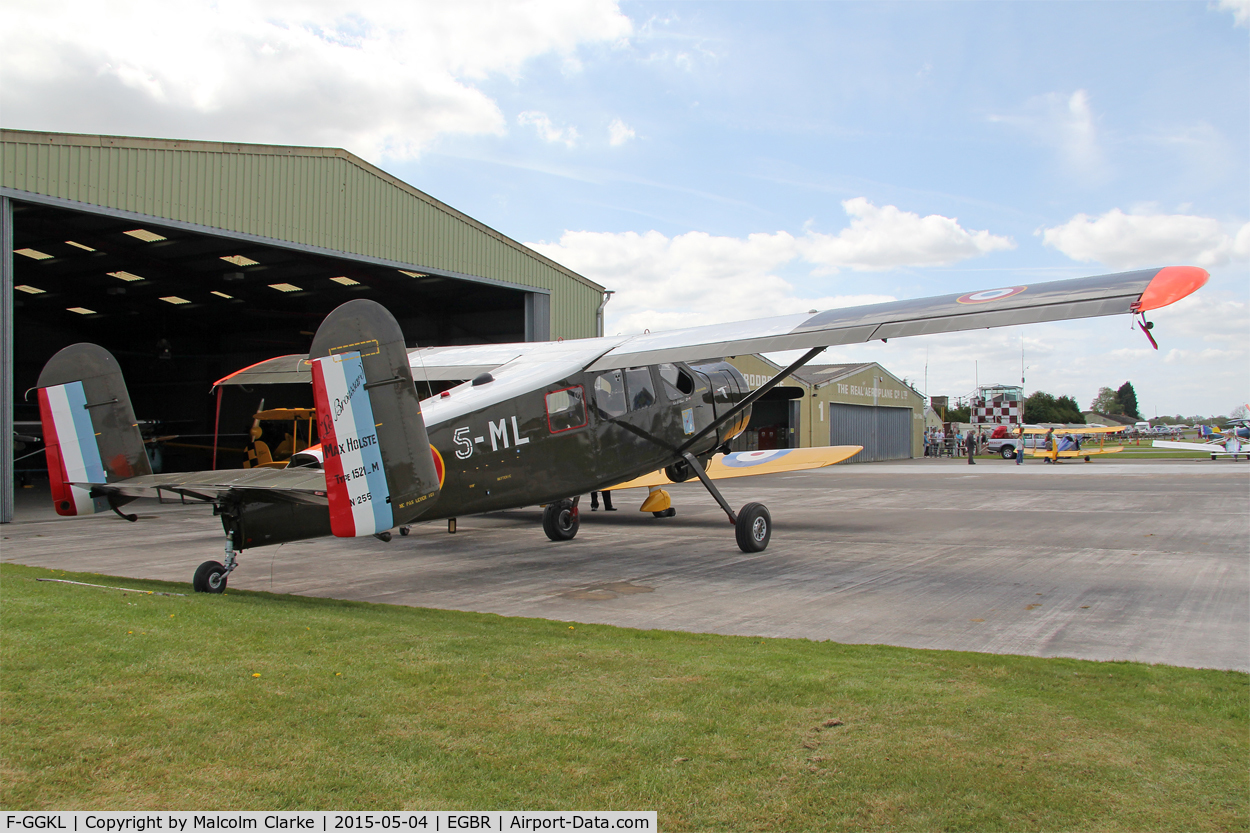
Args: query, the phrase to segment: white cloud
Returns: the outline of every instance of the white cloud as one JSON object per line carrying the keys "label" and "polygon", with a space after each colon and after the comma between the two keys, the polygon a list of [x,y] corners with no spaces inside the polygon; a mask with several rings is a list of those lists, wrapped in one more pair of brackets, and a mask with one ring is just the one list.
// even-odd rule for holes
{"label": "white cloud", "polygon": [[1056,148],[1072,171],[1085,176],[1101,175],[1103,166],[1103,155],[1101,150],[1095,117],[1087,90],[1079,89],[1069,95],[1055,92],[1032,98],[1016,113],[990,115],[990,121],[1013,126],[1031,135],[1038,141]]}
{"label": "white cloud", "polygon": [[518,114],[518,124],[534,126],[540,138],[549,143],[562,143],[571,148],[575,146],[580,134],[574,126],[557,127],[546,114],[540,111],[527,111]]}
{"label": "white cloud", "polygon": [[1011,238],[992,235],[987,231],[969,231],[962,228],[956,219],[934,214],[923,217],[890,205],[878,208],[862,197],[845,200],[842,204],[852,223],[836,235],[809,232],[799,245],[804,258],[820,267],[816,273],[831,273],[843,268],[865,271],[883,270],[905,266],[932,266],[947,265],[991,252],[1016,248]]}
{"label": "white cloud", "polygon": [[5,4],[5,25],[0,28],[0,73],[5,80],[0,96],[7,126],[35,129],[345,146],[365,156],[412,157],[442,134],[504,133],[506,121],[493,100],[473,84],[492,75],[517,75],[526,61],[549,52],[566,57],[566,65],[576,65],[579,45],[628,38],[633,28],[613,0],[533,0],[511,3],[422,1],[365,3],[360,0],[222,0],[212,3],[167,3],[150,0],[113,0],[106,4],[50,0]]}
{"label": "white cloud", "polygon": [[1126,214],[1117,207],[1098,217],[1078,214],[1065,224],[1043,230],[1043,243],[1078,261],[1103,263],[1110,267],[1126,269],[1145,266],[1187,264],[1210,268],[1250,257],[1250,223],[1232,231],[1218,220],[1193,215],[1173,214]]}
{"label": "white cloud", "polygon": [[1218,8],[1223,11],[1231,11],[1234,17],[1234,25],[1239,26],[1250,26],[1250,0],[1219,0]]}
{"label": "white cloud", "polygon": [[656,231],[615,233],[566,231],[558,243],[534,243],[526,244],[617,292],[606,310],[608,333],[669,329],[891,300],[893,296],[873,295],[805,297],[775,272],[797,256],[796,239],[786,232],[752,234],[745,238],[716,237],[703,232],[691,232],[670,238]]}
{"label": "white cloud", "polygon": [[670,238],[661,233],[566,231],[557,243],[527,243],[534,249],[617,292],[606,313],[609,333],[667,329],[893,300],[893,296],[877,293],[861,281],[860,295],[802,293],[777,273],[786,266],[808,264],[816,276],[847,268],[858,271],[879,271],[896,267],[946,265],[995,250],[1015,247],[1009,239],[961,228],[956,220],[935,214],[924,217],[889,206],[878,208],[862,197],[843,202],[852,224],[836,236],[807,231],[799,238],[786,231],[751,234],[744,238],[717,236],[695,231]]}
{"label": "white cloud", "polygon": [[636,134],[634,130],[619,119],[614,119],[609,126],[610,145],[615,146],[620,146],[635,138]]}

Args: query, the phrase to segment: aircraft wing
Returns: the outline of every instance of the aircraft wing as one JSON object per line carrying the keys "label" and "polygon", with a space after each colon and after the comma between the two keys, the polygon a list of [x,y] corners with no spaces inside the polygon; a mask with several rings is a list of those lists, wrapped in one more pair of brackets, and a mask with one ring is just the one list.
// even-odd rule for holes
{"label": "aircraft wing", "polygon": [[[1198,267],[1175,266],[1036,284],[1010,286],[966,293],[735,322],[638,335],[564,341],[415,348],[407,352],[415,381],[462,381],[503,366],[582,355],[589,371],[676,361],[694,361],[734,355],[856,343],[907,336],[1088,317],[1143,312],[1165,306],[1192,293],[1205,284],[1209,273]],[[217,381],[214,386],[311,381],[306,356],[291,355],[260,362]]]}
{"label": "aircraft wing", "polygon": [[[1112,454],[1122,452],[1124,449],[1123,445],[1099,448],[1097,447],[1083,448],[1079,450],[1074,449],[1062,450],[1056,453],[1059,458],[1072,458],[1092,456],[1103,454]],[[1032,457],[1051,457],[1054,452],[1038,448],[1040,449],[1027,449]]]}
{"label": "aircraft wing", "polygon": [[[1081,425],[1070,425],[1072,426],[1055,427],[1054,431],[1057,437],[1068,434],[1077,434],[1082,435],[1103,433],[1107,434],[1123,432],[1128,429],[1128,426],[1093,427]],[[1050,431],[1050,427],[1028,427],[1023,431],[1027,435],[1044,435]]]}
{"label": "aircraft wing", "polygon": [[1205,270],[1194,267],[1167,267],[1092,277],[983,290],[961,294],[900,301],[700,327],[636,336],[609,350],[587,369],[595,370],[763,352],[803,349],[918,335],[1147,311],[1171,304],[1203,286],[1209,277]]}
{"label": "aircraft wing", "polygon": [[1226,449],[1223,443],[1206,443],[1202,444],[1174,441],[1152,440],[1152,447],[1157,448],[1208,453],[1224,453]]}
{"label": "aircraft wing", "polygon": [[[807,470],[832,465],[850,458],[862,450],[862,446],[832,446],[824,447],[737,452],[726,455],[716,454],[705,467],[705,471],[712,480]],[[647,474],[608,489],[612,491],[631,488],[672,485],[673,481],[662,470]]]}

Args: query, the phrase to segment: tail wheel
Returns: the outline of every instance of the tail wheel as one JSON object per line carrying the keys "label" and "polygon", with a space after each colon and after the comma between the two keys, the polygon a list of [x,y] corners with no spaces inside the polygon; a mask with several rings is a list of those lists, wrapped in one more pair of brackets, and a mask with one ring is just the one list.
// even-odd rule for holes
{"label": "tail wheel", "polygon": [[735,527],[737,544],[741,550],[748,553],[761,552],[767,548],[771,535],[771,517],[767,507],[760,503],[748,503],[739,511]]}
{"label": "tail wheel", "polygon": [[197,568],[193,577],[193,591],[204,593],[222,593],[226,589],[228,572],[222,563],[214,561],[206,561]]}
{"label": "tail wheel", "polygon": [[566,500],[546,506],[543,515],[543,529],[549,539],[553,541],[565,541],[573,539],[577,534],[580,524],[579,512],[577,506],[571,501]]}

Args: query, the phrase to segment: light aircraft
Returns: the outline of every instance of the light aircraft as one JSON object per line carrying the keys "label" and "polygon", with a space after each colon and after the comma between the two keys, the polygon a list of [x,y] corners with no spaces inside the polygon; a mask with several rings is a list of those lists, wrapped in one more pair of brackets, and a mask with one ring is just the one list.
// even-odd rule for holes
{"label": "light aircraft", "polygon": [[1208,442],[1200,443],[1154,440],[1151,446],[1159,448],[1209,453],[1212,461],[1221,456],[1229,456],[1236,460],[1239,454],[1246,454],[1246,460],[1250,460],[1250,420],[1244,419],[1233,419],[1228,421],[1228,426],[1222,432],[1203,435],[1212,437]]}
{"label": "light aircraft", "polygon": [[[1105,441],[1108,435],[1124,432],[1127,426],[1097,426],[1074,424],[1058,426],[1035,426],[1026,428],[1025,433],[1029,435],[1045,435],[1054,430],[1053,441],[1050,448],[1036,446],[1027,449],[1031,456],[1045,458],[1048,462],[1055,463],[1062,458],[1078,458],[1083,457],[1085,462],[1090,462],[1092,456],[1118,453],[1124,450],[1124,445],[1106,446]],[[1098,436],[1098,446],[1094,448],[1081,442],[1080,437],[1092,435]]]}
{"label": "light aircraft", "polygon": [[[250,384],[311,377],[324,465],[153,475],[121,372],[114,357],[98,345],[76,344],[59,351],[44,366],[37,384],[55,511],[72,516],[109,508],[130,520],[120,508],[136,498],[173,494],[210,503],[225,528],[225,562],[205,561],[193,574],[196,591],[221,593],[242,549],[322,536],[383,536],[414,522],[448,519],[502,509],[544,504],[543,529],[552,541],[571,540],[579,529],[578,497],[661,470],[675,483],[696,475],[725,512],[744,552],[762,552],[769,543],[773,524],[766,506],[752,502],[734,512],[706,471],[710,459],[747,427],[752,403],[829,346],[916,335],[1116,314],[1140,315],[1137,325],[1150,336],[1145,314],[1187,296],[1205,284],[1209,274],[1201,268],[1177,266],[628,336],[534,343],[407,349],[395,318],[376,302],[357,298],[332,311],[316,332],[308,355],[273,359],[235,373],[233,381]],[[725,355],[805,349],[803,356],[752,392]],[[421,400],[417,384],[440,377],[472,380]],[[851,456],[859,448],[827,449],[815,465]],[[765,461],[736,467],[762,473],[775,469]],[[666,496],[650,495],[654,512],[668,509]]]}

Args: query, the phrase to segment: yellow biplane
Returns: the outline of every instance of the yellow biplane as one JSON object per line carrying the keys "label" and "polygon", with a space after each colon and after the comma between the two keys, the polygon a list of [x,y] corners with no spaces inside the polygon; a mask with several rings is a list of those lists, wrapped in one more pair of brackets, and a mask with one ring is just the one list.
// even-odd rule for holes
{"label": "yellow biplane", "polygon": [[[1046,442],[1035,442],[1033,447],[1026,448],[1031,456],[1044,458],[1047,463],[1054,463],[1063,458],[1084,458],[1084,462],[1090,462],[1092,456],[1118,453],[1124,450],[1124,445],[1106,446],[1107,435],[1122,433],[1128,426],[1092,426],[1080,424],[1070,425],[1047,425],[1026,427],[1024,431],[1025,435],[1044,435]],[[1098,442],[1097,448],[1092,448],[1089,444],[1096,435]]]}
{"label": "yellow biplane", "polygon": [[264,410],[262,401],[262,409],[254,414],[244,468],[285,468],[292,455],[316,444],[316,413],[314,408],[277,408]]}

